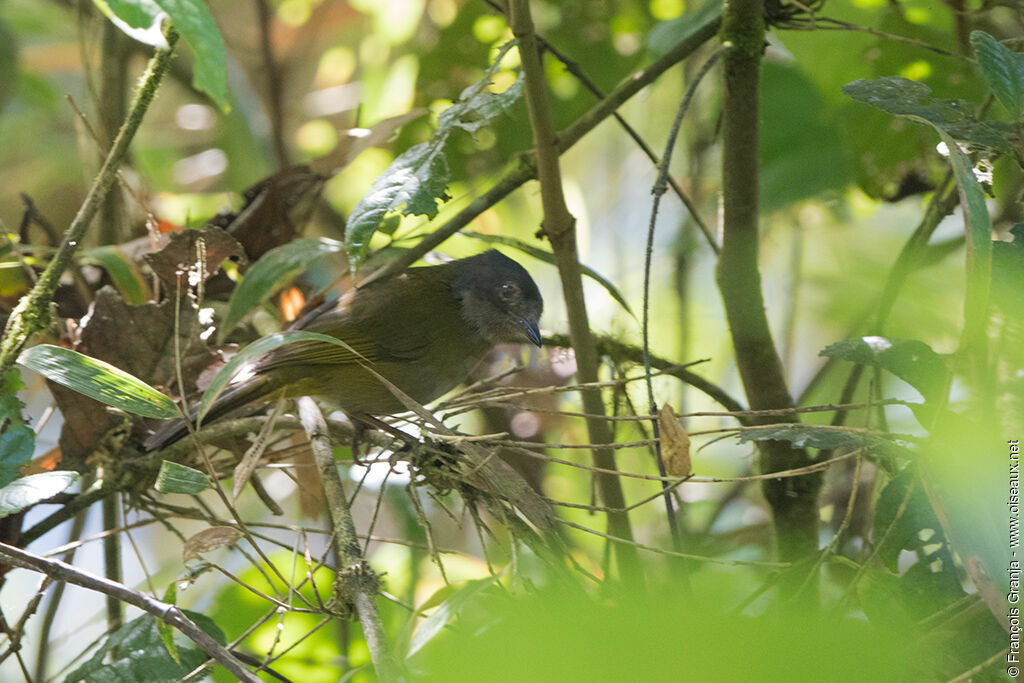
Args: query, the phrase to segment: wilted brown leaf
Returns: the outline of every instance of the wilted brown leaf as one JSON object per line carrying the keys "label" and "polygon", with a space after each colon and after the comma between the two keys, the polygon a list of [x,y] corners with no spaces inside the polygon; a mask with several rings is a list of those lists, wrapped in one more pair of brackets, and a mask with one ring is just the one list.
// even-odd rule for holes
{"label": "wilted brown leaf", "polygon": [[289,242],[295,237],[299,228],[308,221],[327,176],[312,171],[306,166],[293,166],[284,169],[255,183],[243,192],[244,206],[236,212],[221,212],[209,222],[208,227],[225,230],[241,244],[250,261],[254,262],[271,249]]}
{"label": "wilted brown leaf", "polygon": [[665,404],[659,412],[658,418],[663,458],[667,473],[672,476],[683,477],[687,476],[691,473],[690,438],[669,404]]}
{"label": "wilted brown leaf", "polygon": [[186,274],[201,272],[204,280],[208,279],[217,273],[222,262],[226,260],[242,261],[246,260],[246,254],[240,243],[221,228],[209,226],[198,230],[185,230],[181,232],[168,234],[169,242],[161,251],[145,255],[144,258],[154,272],[173,292],[180,277],[184,276],[183,286],[189,285]]}
{"label": "wilted brown leaf", "polygon": [[186,541],[182,551],[182,560],[186,565],[189,561],[200,559],[201,554],[235,543],[242,537],[242,532],[231,526],[214,526],[197,533]]}

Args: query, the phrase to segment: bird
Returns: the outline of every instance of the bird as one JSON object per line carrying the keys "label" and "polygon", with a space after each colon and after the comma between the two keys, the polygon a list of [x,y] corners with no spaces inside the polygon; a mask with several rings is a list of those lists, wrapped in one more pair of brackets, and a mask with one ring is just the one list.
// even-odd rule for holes
{"label": "bird", "polygon": [[[301,317],[291,328],[332,336],[348,344],[349,349],[325,342],[305,340],[277,347],[248,363],[202,417],[205,424],[224,417],[251,414],[273,400],[306,396],[324,398],[357,420],[395,414],[407,409],[391,390],[366,369],[367,365],[421,405],[434,400],[466,381],[473,369],[497,344],[514,343],[543,344],[538,323],[543,310],[543,298],[534,280],[522,265],[495,249],[438,265],[410,268],[400,275],[370,283],[318,307]],[[185,419],[177,418],[160,427],[143,443],[146,452],[162,449],[188,435]]]}

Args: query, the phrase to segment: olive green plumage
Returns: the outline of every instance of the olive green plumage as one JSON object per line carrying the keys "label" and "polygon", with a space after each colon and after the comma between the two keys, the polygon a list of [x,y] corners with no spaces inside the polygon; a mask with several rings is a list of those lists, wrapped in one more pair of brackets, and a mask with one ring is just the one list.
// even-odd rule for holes
{"label": "olive green plumage", "polygon": [[[369,361],[373,369],[421,404],[432,401],[466,380],[471,370],[497,343],[540,343],[538,324],[543,305],[541,294],[524,267],[493,249],[479,255],[439,265],[410,269],[401,275],[356,289],[337,301],[321,306],[297,321],[293,328],[333,336],[351,346],[351,351],[332,344],[306,341],[282,346],[253,361],[211,406],[203,423],[252,410],[273,397],[321,396],[352,415],[387,415],[405,410],[398,398],[363,366]],[[147,450],[163,448],[188,433],[183,420],[175,420],[163,426],[144,443]]]}

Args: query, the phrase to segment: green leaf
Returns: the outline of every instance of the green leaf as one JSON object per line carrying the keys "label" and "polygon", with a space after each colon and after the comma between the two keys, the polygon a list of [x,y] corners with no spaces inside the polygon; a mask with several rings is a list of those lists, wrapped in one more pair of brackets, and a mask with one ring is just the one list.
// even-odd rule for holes
{"label": "green leaf", "polygon": [[970,43],[977,57],[983,75],[990,89],[1014,119],[1020,119],[1024,109],[1024,55],[1013,51],[984,31],[976,30],[970,33]]}
{"label": "green leaf", "polygon": [[[483,589],[493,585],[499,577],[491,576],[484,579],[467,581],[463,586],[457,588],[425,619],[418,625],[410,641],[406,657],[411,657],[439,633],[471,598]],[[450,591],[452,587],[446,586],[441,591]],[[431,605],[433,599],[429,598],[425,605]]]}
{"label": "green leaf", "polygon": [[[111,681],[119,683],[171,683],[180,679],[208,659],[207,654],[190,642],[178,647],[180,662],[174,660],[169,654],[156,625],[156,617],[146,614],[127,623],[106,639],[89,660],[65,678],[64,683]],[[223,631],[210,619],[202,614],[183,610],[186,616],[222,645],[226,642]]]}
{"label": "green leaf", "polygon": [[[174,640],[174,628],[167,623],[161,620],[157,620],[156,625],[157,631],[169,654],[176,663],[181,664],[180,654],[177,645]],[[168,586],[162,599],[167,604],[177,605],[177,581],[172,581]]]}
{"label": "green leaf", "polygon": [[65,348],[45,344],[29,348],[20,355],[17,362],[23,366],[39,373],[50,380],[103,403],[140,416],[165,419],[179,416],[178,408],[171,399],[136,377],[105,362]]}
{"label": "green leaf", "polygon": [[167,49],[168,45],[161,28],[162,18],[166,15],[155,0],[93,0],[94,5],[116,26],[128,36],[142,43],[162,49]]}
{"label": "green leaf", "polygon": [[985,201],[985,196],[974,174],[972,162],[942,127],[934,126],[946,145],[956,180],[965,223],[967,268],[967,283],[964,299],[964,318],[963,346],[976,349],[985,343],[986,328],[989,315],[989,302],[991,291],[992,261],[992,224]]}
{"label": "green leaf", "polygon": [[54,471],[25,476],[0,488],[0,518],[19,512],[41,501],[63,492],[79,481],[80,476],[77,472],[63,471]]}
{"label": "green leaf", "polygon": [[[872,540],[876,544],[878,557],[891,571],[897,571],[899,554],[903,550],[921,550],[926,547],[937,543],[946,544],[942,528],[929,503],[924,491],[914,478],[914,468],[907,466],[887,484],[879,496],[875,509]],[[904,500],[907,501],[900,517],[896,516]],[[908,497],[908,488],[914,486]]]}
{"label": "green leaf", "polygon": [[11,369],[4,374],[3,383],[4,390],[0,395],[0,428],[4,429],[0,435],[0,488],[5,486],[20,476],[19,468],[30,461],[35,447],[35,432],[25,424],[21,416],[24,406],[14,393],[25,388],[18,369]]}
{"label": "green leaf", "polygon": [[234,376],[245,364],[263,354],[283,345],[303,341],[317,341],[337,345],[353,353],[358,354],[352,347],[337,338],[317,333],[295,330],[288,330],[258,339],[239,351],[217,374],[201,398],[196,421],[197,427],[213,402]]}
{"label": "green leaf", "polygon": [[[518,239],[506,236],[486,234],[469,231],[464,231],[460,234],[492,244],[500,244],[512,247],[544,262],[554,265],[556,264],[555,258],[552,252],[533,246]],[[589,277],[602,286],[615,301],[620,304],[627,313],[635,319],[636,317],[628,303],[615,285],[609,280],[584,264],[580,264],[581,271],[585,276]]]}
{"label": "green leaf", "polygon": [[1016,136],[1013,127],[1001,122],[976,120],[973,103],[962,100],[932,98],[930,88],[925,84],[900,77],[883,77],[871,81],[859,80],[843,85],[842,92],[853,99],[873,106],[894,115],[905,117],[914,122],[930,124],[944,131],[957,140],[970,144],[1009,154],[1013,154],[1013,146],[1008,138]]}
{"label": "green leaf", "polygon": [[200,471],[171,461],[163,460],[154,487],[158,491],[162,493],[174,493],[195,495],[211,487],[208,476]]}
{"label": "green leaf", "polygon": [[309,268],[312,263],[323,256],[345,249],[342,243],[326,238],[296,240],[270,250],[249,268],[231,296],[228,311],[220,329],[219,336],[221,340],[238,324],[247,313],[264,301],[280,288],[288,283],[299,273]]}
{"label": "green leaf", "polygon": [[445,151],[451,133],[457,129],[473,133],[501,114],[506,113],[520,97],[522,90],[522,78],[500,94],[492,93],[488,89],[503,57],[514,44],[510,42],[502,47],[494,61],[481,80],[463,90],[457,102],[440,114],[437,129],[429,141],[413,146],[397,157],[392,163],[374,182],[369,191],[353,209],[347,220],[346,245],[354,269],[365,257],[371,239],[389,212],[398,211],[403,215],[423,215],[432,220],[438,214],[438,202],[446,199],[446,191],[451,175]]}
{"label": "green leaf", "polygon": [[877,365],[902,379],[919,391],[927,401],[937,400],[945,388],[950,368],[945,359],[923,342],[916,340],[909,340],[872,336],[849,339],[832,344],[820,352],[820,356],[837,358],[864,365]]}
{"label": "green leaf", "polygon": [[203,0],[92,0],[98,9],[126,34],[140,42],[163,49],[168,47],[161,28],[161,20],[165,13],[182,38],[195,54],[193,85],[212,99],[223,112],[230,111],[227,86],[227,58],[222,38],[214,20]]}
{"label": "green leaf", "polygon": [[149,289],[145,281],[135,264],[126,257],[121,248],[115,245],[108,245],[84,252],[83,256],[93,259],[105,270],[126,302],[133,305],[141,305],[147,303],[150,296]]}
{"label": "green leaf", "polygon": [[667,53],[679,43],[693,35],[698,29],[721,17],[723,5],[722,0],[705,0],[699,9],[694,12],[689,12],[673,19],[667,20],[655,25],[648,35],[647,42],[649,50],[656,56],[661,56]]}
{"label": "green leaf", "polygon": [[222,38],[214,20],[203,0],[155,0],[169,16],[174,26],[195,54],[193,85],[212,99],[224,113],[230,110],[227,85],[227,58]]}
{"label": "green leaf", "polygon": [[834,449],[846,447],[854,448],[863,447],[875,449],[887,447],[892,443],[879,433],[871,433],[846,427],[836,427],[828,425],[795,424],[786,424],[739,428],[738,435],[741,442],[754,441],[787,441],[799,448],[808,447],[820,449]]}
{"label": "green leaf", "polygon": [[449,167],[444,152],[447,132],[442,138],[415,145],[399,156],[374,182],[369,191],[354,208],[347,221],[346,244],[351,258],[358,263],[365,255],[370,240],[381,224],[386,214],[404,207],[403,215],[424,215],[432,219],[438,214],[437,201],[442,198],[449,180]]}

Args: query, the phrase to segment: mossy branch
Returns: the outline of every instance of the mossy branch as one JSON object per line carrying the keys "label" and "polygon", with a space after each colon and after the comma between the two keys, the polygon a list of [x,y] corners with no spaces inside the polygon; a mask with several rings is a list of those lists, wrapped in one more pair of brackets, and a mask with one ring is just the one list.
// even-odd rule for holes
{"label": "mossy branch", "polygon": [[50,322],[49,307],[64,272],[69,266],[84,235],[116,180],[117,170],[123,160],[148,108],[155,96],[162,78],[170,65],[174,46],[180,36],[172,27],[166,30],[167,49],[158,49],[147,65],[126,117],[84,201],[69,227],[57,252],[29,293],[21,299],[9,318],[0,346],[0,377],[12,367],[31,335],[47,327]]}

